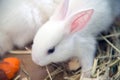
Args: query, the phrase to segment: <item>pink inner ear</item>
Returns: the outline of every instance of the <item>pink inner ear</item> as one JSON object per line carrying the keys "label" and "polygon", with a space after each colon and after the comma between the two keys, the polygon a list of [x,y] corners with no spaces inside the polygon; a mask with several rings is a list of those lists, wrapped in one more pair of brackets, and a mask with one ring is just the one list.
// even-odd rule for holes
{"label": "pink inner ear", "polygon": [[89,20],[90,20],[93,13],[93,9],[89,9],[91,10],[83,11],[81,12],[76,14],[72,19],[73,19],[71,25],[71,32],[75,32],[79,30],[80,30],[85,27]]}

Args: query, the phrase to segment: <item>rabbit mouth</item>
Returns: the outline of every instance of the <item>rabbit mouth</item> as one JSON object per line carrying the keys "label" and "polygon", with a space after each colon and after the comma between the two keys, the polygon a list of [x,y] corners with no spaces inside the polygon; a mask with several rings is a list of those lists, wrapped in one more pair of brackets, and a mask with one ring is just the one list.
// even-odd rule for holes
{"label": "rabbit mouth", "polygon": [[37,65],[44,66],[51,64],[53,62],[43,61],[42,60],[37,62],[39,64]]}
{"label": "rabbit mouth", "polygon": [[45,66],[49,64],[47,63],[45,63],[35,59],[33,59],[33,62],[38,65],[41,66]]}

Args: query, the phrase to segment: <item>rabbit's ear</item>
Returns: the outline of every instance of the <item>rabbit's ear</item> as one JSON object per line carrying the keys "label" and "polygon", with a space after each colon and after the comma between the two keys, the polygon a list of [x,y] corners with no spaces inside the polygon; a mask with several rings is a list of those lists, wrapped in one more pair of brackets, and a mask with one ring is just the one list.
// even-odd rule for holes
{"label": "rabbit's ear", "polygon": [[56,10],[55,12],[51,18],[51,19],[56,20],[61,20],[65,19],[68,9],[69,5],[69,0],[63,0],[60,5]]}
{"label": "rabbit's ear", "polygon": [[70,18],[69,25],[70,23],[70,33],[72,33],[80,30],[84,28],[91,18],[91,17],[93,14],[94,10],[92,9],[88,9],[90,10],[84,10],[86,11],[79,12],[75,14],[71,17]]}

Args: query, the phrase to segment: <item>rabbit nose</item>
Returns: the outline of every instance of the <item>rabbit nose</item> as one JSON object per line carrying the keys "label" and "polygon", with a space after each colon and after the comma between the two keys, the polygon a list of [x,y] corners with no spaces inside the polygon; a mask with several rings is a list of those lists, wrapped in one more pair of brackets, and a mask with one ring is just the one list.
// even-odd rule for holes
{"label": "rabbit nose", "polygon": [[34,57],[32,57],[33,62],[38,65],[43,66],[47,65],[43,62],[42,62],[36,58]]}
{"label": "rabbit nose", "polygon": [[39,60],[33,56],[32,57],[32,61],[38,65],[39,65]]}

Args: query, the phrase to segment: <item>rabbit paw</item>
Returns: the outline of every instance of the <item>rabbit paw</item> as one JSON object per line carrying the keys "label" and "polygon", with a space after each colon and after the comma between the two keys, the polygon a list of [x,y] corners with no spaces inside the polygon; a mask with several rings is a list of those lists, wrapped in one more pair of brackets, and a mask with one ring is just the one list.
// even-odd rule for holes
{"label": "rabbit paw", "polygon": [[75,58],[74,58],[70,59],[70,61],[68,63],[68,69],[71,70],[78,70],[76,69],[80,68],[80,64],[79,59]]}

